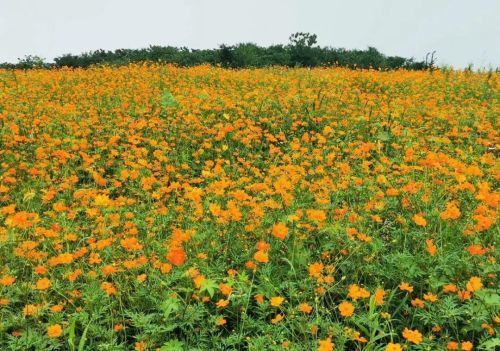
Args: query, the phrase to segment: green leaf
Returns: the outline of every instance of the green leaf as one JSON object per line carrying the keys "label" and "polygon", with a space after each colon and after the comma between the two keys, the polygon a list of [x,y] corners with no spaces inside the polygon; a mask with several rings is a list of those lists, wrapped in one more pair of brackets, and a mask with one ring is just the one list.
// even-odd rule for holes
{"label": "green leaf", "polygon": [[87,333],[90,326],[92,322],[92,319],[87,325],[83,333],[78,346],[78,351],[84,351],[85,344],[87,339]]}
{"label": "green leaf", "polygon": [[76,322],[76,318],[72,318],[69,330],[68,342],[70,350],[73,351],[75,350],[75,332]]}
{"label": "green leaf", "polygon": [[249,278],[247,273],[243,271],[244,272],[241,272],[238,276],[238,280],[243,283],[245,283],[249,282]]}
{"label": "green leaf", "polygon": [[487,306],[496,307],[500,306],[500,295],[499,295],[492,289],[484,289],[475,293],[477,297],[479,297]]}
{"label": "green leaf", "polygon": [[161,98],[161,104],[164,108],[167,107],[177,107],[178,105],[178,104],[175,98],[169,91],[165,90],[166,91],[163,91]]}
{"label": "green leaf", "polygon": [[170,297],[162,303],[162,310],[164,314],[165,318],[167,318],[173,313],[177,312],[179,309],[180,305],[179,304],[179,300],[176,298]]}
{"label": "green leaf", "polygon": [[500,345],[500,338],[494,338],[481,343],[478,347],[479,349],[484,350],[490,351],[497,350]]}
{"label": "green leaf", "polygon": [[166,342],[160,349],[160,351],[184,351],[184,343],[177,340],[173,340]]}
{"label": "green leaf", "polygon": [[389,141],[391,139],[391,135],[388,132],[382,131],[383,132],[379,132],[377,138],[382,141]]}
{"label": "green leaf", "polygon": [[215,293],[215,291],[218,287],[218,286],[213,280],[208,279],[201,285],[200,292],[202,292],[206,291],[212,298]]}

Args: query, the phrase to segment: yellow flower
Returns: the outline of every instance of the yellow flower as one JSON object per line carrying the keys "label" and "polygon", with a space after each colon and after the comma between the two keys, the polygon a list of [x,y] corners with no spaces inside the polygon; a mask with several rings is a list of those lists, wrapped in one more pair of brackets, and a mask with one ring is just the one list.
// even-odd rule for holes
{"label": "yellow flower", "polygon": [[275,307],[279,307],[284,301],[285,299],[282,297],[272,297],[270,300],[270,302],[271,306]]}
{"label": "yellow flower", "polygon": [[227,323],[226,319],[222,318],[218,318],[216,321],[216,325],[221,326],[225,325]]}
{"label": "yellow flower", "polygon": [[217,308],[221,308],[225,307],[229,305],[229,301],[224,299],[220,299],[216,304],[216,305]]}
{"label": "yellow flower", "polygon": [[40,311],[40,307],[36,305],[30,304],[26,305],[25,305],[23,309],[23,315],[27,316],[31,316],[36,314]]}
{"label": "yellow flower", "polygon": [[482,282],[480,278],[476,276],[474,276],[470,278],[466,286],[467,291],[472,292],[481,290],[483,286]]}
{"label": "yellow flower", "polygon": [[396,343],[390,343],[386,345],[385,351],[401,351],[403,350],[400,344]]}
{"label": "yellow flower", "polygon": [[110,198],[106,195],[96,195],[94,199],[94,205],[97,206],[108,206],[112,203],[111,202]]}

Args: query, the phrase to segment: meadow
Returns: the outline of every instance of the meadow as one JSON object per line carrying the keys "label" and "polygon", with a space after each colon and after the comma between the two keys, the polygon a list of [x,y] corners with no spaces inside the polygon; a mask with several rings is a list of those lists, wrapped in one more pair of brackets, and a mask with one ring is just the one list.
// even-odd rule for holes
{"label": "meadow", "polygon": [[273,68],[230,70],[206,65],[186,68],[158,64],[135,64],[118,67],[94,67],[83,69],[0,70],[0,350],[189,350],[345,350],[390,351],[413,350],[494,350],[499,348],[500,299],[498,283],[499,194],[499,73],[461,71],[353,70],[342,68]]}

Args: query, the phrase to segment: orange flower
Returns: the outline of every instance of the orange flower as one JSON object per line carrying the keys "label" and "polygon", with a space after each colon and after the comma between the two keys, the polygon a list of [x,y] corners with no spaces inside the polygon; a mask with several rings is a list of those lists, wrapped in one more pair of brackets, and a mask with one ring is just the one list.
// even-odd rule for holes
{"label": "orange flower", "polygon": [[268,254],[264,251],[260,250],[255,253],[254,258],[257,262],[262,263],[268,263],[269,261],[269,259]]}
{"label": "orange flower", "polygon": [[471,299],[472,297],[472,292],[466,290],[462,291],[459,290],[457,293],[457,295],[461,301],[465,301]]}
{"label": "orange flower", "polygon": [[326,215],[325,211],[321,210],[310,209],[305,211],[309,220],[318,221],[318,222],[322,222],[326,220]]}
{"label": "orange flower", "polygon": [[437,248],[434,244],[432,239],[427,239],[426,242],[426,247],[427,251],[431,256],[435,256],[437,252]]}
{"label": "orange flower", "polygon": [[[490,325],[486,323],[482,323],[481,326],[481,328],[486,330],[490,335],[494,335],[495,333],[495,332],[494,328]],[[0,306],[1,304],[1,298],[0,300]]]}
{"label": "orange flower", "polygon": [[409,284],[407,282],[403,282],[399,285],[399,289],[403,291],[406,291],[410,293],[413,292],[413,287]]}
{"label": "orange flower", "polygon": [[60,304],[56,305],[55,305],[51,307],[50,306],[50,311],[54,313],[58,313],[62,311],[64,309],[64,305]]}
{"label": "orange flower", "polygon": [[273,225],[271,232],[272,232],[272,235],[279,239],[284,240],[288,234],[289,231],[286,225],[282,223],[278,223],[278,224]]}
{"label": "orange flower", "polygon": [[256,296],[255,294],[255,299],[257,303],[262,304],[264,301],[264,296],[261,294],[257,294]]}
{"label": "orange flower", "polygon": [[474,244],[476,245],[471,245],[466,249],[469,253],[471,255],[483,255],[489,251],[487,248],[484,248],[480,245],[478,245]]}
{"label": "orange flower", "polygon": [[425,306],[424,301],[418,298],[414,298],[416,299],[411,300],[411,305],[415,307],[422,308],[422,310]]}
{"label": "orange flower", "polygon": [[245,267],[251,270],[254,270],[256,267],[256,263],[253,261],[248,261],[245,263]]}
{"label": "orange flower", "polygon": [[473,346],[472,342],[468,341],[466,341],[461,343],[461,350],[465,351],[469,351],[473,350]]}
{"label": "orange flower", "polygon": [[431,302],[436,302],[438,300],[438,296],[429,292],[430,293],[424,294],[424,300]]}
{"label": "orange flower", "polygon": [[17,279],[13,276],[7,275],[0,279],[0,285],[7,286],[9,286],[13,284],[16,280]]}
{"label": "orange flower", "polygon": [[458,208],[454,202],[449,202],[446,206],[446,210],[440,213],[440,218],[446,220],[453,220],[458,219],[461,215],[460,209]]}
{"label": "orange flower", "polygon": [[145,351],[147,347],[147,345],[145,341],[143,340],[141,341],[139,341],[135,343],[135,350],[138,351]]}
{"label": "orange flower", "polygon": [[418,345],[419,344],[422,342],[423,338],[422,339],[422,334],[417,330],[411,330],[407,328],[405,328],[402,334],[404,338],[410,342]]}
{"label": "orange flower", "polygon": [[338,307],[341,315],[344,317],[348,317],[352,316],[355,310],[355,309],[354,305],[349,302],[345,301],[341,303],[340,303]]}
{"label": "orange flower", "polygon": [[223,283],[220,283],[219,286],[219,290],[220,290],[222,294],[227,296],[231,294],[232,290],[231,286],[227,285]]}
{"label": "orange flower", "polygon": [[49,266],[65,265],[69,264],[73,262],[73,255],[70,253],[63,253],[59,255],[58,256],[50,258],[48,261]]}
{"label": "orange flower", "polygon": [[448,293],[454,293],[458,291],[458,289],[456,285],[452,284],[447,284],[443,286],[443,292]]}
{"label": "orange flower", "polygon": [[143,246],[143,245],[139,243],[139,242],[136,237],[132,237],[130,238],[122,239],[120,242],[121,245],[125,250],[130,251],[135,251],[142,250]]}
{"label": "orange flower", "polygon": [[117,291],[113,284],[109,282],[102,282],[101,285],[101,289],[105,291],[108,296],[110,296],[116,294]]}
{"label": "orange flower", "polygon": [[183,248],[181,247],[175,247],[175,246],[170,248],[166,256],[166,257],[169,261],[171,263],[176,266],[180,266],[181,265],[185,262],[186,258],[186,254]]}
{"label": "orange flower", "polygon": [[217,326],[222,326],[226,324],[227,323],[226,319],[222,318],[218,318],[215,323],[216,323]]}
{"label": "orange flower", "polygon": [[264,241],[259,241],[255,246],[257,250],[262,251],[266,251],[270,249],[270,244]]}
{"label": "orange flower", "polygon": [[377,288],[375,292],[375,304],[378,305],[383,305],[384,303],[384,298],[386,294],[386,292],[384,289],[378,288]]}
{"label": "orange flower", "polygon": [[37,266],[36,266],[34,270],[36,274],[42,275],[47,273],[48,271],[48,269],[46,267],[39,265]]}
{"label": "orange flower", "polygon": [[53,325],[50,325],[47,329],[47,335],[52,338],[56,338],[61,336],[63,332],[61,325],[57,324]]}
{"label": "orange flower", "polygon": [[35,287],[36,287],[37,290],[46,290],[51,286],[51,282],[49,279],[45,278],[42,278],[38,280]]}
{"label": "orange flower", "polygon": [[332,342],[331,338],[328,338],[324,340],[320,340],[319,343],[318,351],[333,351],[334,349],[334,345]]}
{"label": "orange flower", "polygon": [[15,213],[16,205],[17,204],[13,204],[11,205],[5,206],[0,208],[0,213],[2,213],[4,215],[8,215],[13,214]]}
{"label": "orange flower", "polygon": [[201,289],[202,287],[207,281],[206,277],[203,275],[199,275],[195,277],[193,281],[197,289]]}
{"label": "orange flower", "polygon": [[21,211],[21,212],[14,213],[16,214],[10,216],[5,220],[5,224],[10,227],[18,228],[23,229],[27,229],[33,226],[39,219],[39,217],[37,213],[30,213],[25,211]]}
{"label": "orange flower", "polygon": [[312,307],[307,303],[301,303],[298,308],[299,311],[303,313],[307,314],[311,313],[312,309]]}
{"label": "orange flower", "polygon": [[401,351],[403,350],[400,344],[396,343],[390,343],[386,345],[385,351]]}
{"label": "orange flower", "polygon": [[36,314],[41,310],[40,306],[35,305],[31,304],[27,304],[29,305],[25,305],[22,312],[24,316],[31,316]]}
{"label": "orange flower", "polygon": [[466,286],[467,291],[472,292],[481,290],[481,289],[483,286],[481,279],[478,277],[474,276],[470,278]]}
{"label": "orange flower", "polygon": [[427,225],[427,222],[425,218],[420,214],[415,214],[412,218],[416,225],[424,227]]}
{"label": "orange flower", "polygon": [[276,324],[278,323],[282,320],[284,319],[284,315],[282,314],[277,314],[272,320],[271,318],[271,322],[272,324]]}
{"label": "orange flower", "polygon": [[279,307],[284,301],[285,299],[282,297],[272,297],[270,300],[270,302],[271,306],[275,307]]}
{"label": "orange flower", "polygon": [[366,298],[370,297],[370,292],[367,290],[361,287],[356,284],[351,284],[348,289],[349,291],[347,296],[356,301],[356,300],[362,298]]}
{"label": "orange flower", "polygon": [[229,300],[220,299],[216,304],[216,307],[219,308],[223,308],[228,306],[229,304]]}
{"label": "orange flower", "polygon": [[309,265],[309,276],[315,278],[320,278],[324,267],[322,263],[314,263]]}

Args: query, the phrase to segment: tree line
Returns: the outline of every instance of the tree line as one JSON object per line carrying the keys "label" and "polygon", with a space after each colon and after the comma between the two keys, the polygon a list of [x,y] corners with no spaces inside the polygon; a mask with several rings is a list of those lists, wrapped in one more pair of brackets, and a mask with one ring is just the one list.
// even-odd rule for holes
{"label": "tree line", "polygon": [[141,49],[118,49],[113,51],[99,50],[87,52],[80,54],[65,54],[55,58],[53,63],[48,63],[38,56],[28,55],[14,63],[6,63],[0,64],[0,68],[17,68],[21,69],[61,67],[84,68],[94,65],[123,65],[136,62],[158,62],[174,64],[181,66],[193,66],[203,64],[219,65],[228,68],[242,68],[276,66],[299,67],[337,66],[353,68],[394,69],[402,68],[414,70],[432,69],[435,63],[434,54],[419,61],[412,58],[385,55],[372,46],[364,50],[324,47],[317,45],[317,35],[299,32],[291,35],[287,45],[273,45],[266,47],[257,45],[253,43],[242,43],[234,45],[222,45],[214,49],[190,49],[185,47],[159,46],[151,46]]}

